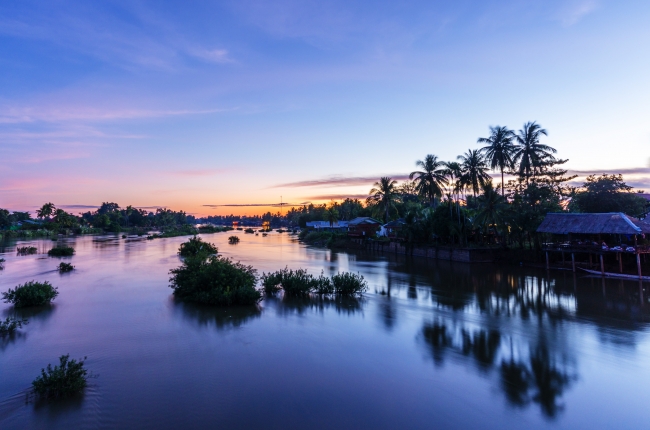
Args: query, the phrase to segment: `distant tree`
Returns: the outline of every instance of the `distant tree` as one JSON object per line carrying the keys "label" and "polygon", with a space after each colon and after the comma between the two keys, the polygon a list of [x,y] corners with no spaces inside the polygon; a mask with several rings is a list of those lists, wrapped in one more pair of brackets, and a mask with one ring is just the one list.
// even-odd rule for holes
{"label": "distant tree", "polygon": [[428,153],[423,160],[416,160],[416,166],[422,169],[410,172],[409,179],[414,180],[416,186],[416,190],[428,200],[430,205],[434,205],[436,196],[442,196],[442,191],[443,187],[447,182],[445,175],[445,167],[444,163],[438,160],[437,156]]}
{"label": "distant tree", "polygon": [[327,209],[326,213],[327,221],[329,222],[331,229],[334,225],[334,224],[338,222],[339,218],[339,213],[336,207],[331,207]]}
{"label": "distant tree", "polygon": [[9,216],[9,211],[5,209],[0,209],[0,228],[7,228],[11,225],[10,214]]}
{"label": "distant tree", "polygon": [[553,160],[553,154],[557,152],[554,148],[540,143],[540,139],[542,135],[547,136],[548,132],[535,122],[529,122],[524,124],[523,128],[516,134],[516,149],[514,155],[514,160],[518,165],[518,174],[527,181],[541,170],[547,161]]}
{"label": "distant tree", "polygon": [[507,207],[504,197],[499,195],[497,191],[495,191],[491,180],[483,185],[483,194],[476,198],[478,205],[478,209],[474,218],[474,226],[482,228],[486,232],[490,231],[490,227],[494,227],[495,232],[498,232],[500,228],[504,225],[504,218]]}
{"label": "distant tree", "polygon": [[10,220],[13,222],[20,222],[31,219],[31,214],[28,212],[24,212],[14,211],[10,216]]}
{"label": "distant tree", "polygon": [[513,157],[516,149],[513,143],[515,136],[514,132],[506,127],[500,126],[495,127],[490,127],[490,136],[486,138],[478,138],[477,143],[482,143],[487,144],[480,151],[484,154],[492,170],[500,170],[502,179],[501,184],[502,197],[505,196],[504,170],[513,168],[514,164]]}
{"label": "distant tree", "polygon": [[113,202],[103,202],[99,209],[97,211],[98,214],[106,214],[114,212],[117,212],[120,208],[118,204]]}
{"label": "distant tree", "polygon": [[41,208],[36,211],[37,213],[37,217],[41,219],[48,218],[53,215],[56,209],[54,204],[50,202],[44,204]]}
{"label": "distant tree", "polygon": [[633,192],[632,187],[628,186],[623,180],[622,175],[610,175],[604,174],[601,176],[592,175],[587,178],[581,189],[576,190],[569,206],[571,210],[586,213],[622,212],[632,216],[644,216],[648,210],[648,203],[646,199]]}
{"label": "distant tree", "polygon": [[396,186],[396,181],[389,177],[382,177],[379,181],[375,183],[373,188],[369,192],[370,196],[366,199],[369,204],[376,204],[385,211],[385,222],[389,222],[389,212],[391,208],[395,207],[395,204],[398,198],[398,194]]}
{"label": "distant tree", "polygon": [[474,196],[476,196],[487,181],[491,180],[491,178],[487,172],[488,167],[481,153],[477,150],[469,149],[466,153],[457,157],[460,162],[462,173],[461,180],[466,186],[472,190]]}
{"label": "distant tree", "polygon": [[364,209],[362,203],[357,199],[346,198],[339,206],[339,214],[341,219],[346,220],[350,220],[358,217],[362,210]]}

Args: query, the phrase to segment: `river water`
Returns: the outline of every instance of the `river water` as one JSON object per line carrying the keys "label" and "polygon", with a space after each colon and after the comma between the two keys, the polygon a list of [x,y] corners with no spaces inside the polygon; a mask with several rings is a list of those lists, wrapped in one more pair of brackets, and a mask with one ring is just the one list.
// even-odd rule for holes
{"label": "river water", "polygon": [[[0,303],[0,318],[23,316],[30,321],[16,336],[0,338],[0,429],[169,428],[261,428],[359,429],[434,428],[515,429],[647,428],[650,421],[650,304],[640,283],[574,275],[569,271],[550,271],[510,266],[470,265],[375,253],[340,253],[304,246],[287,234],[272,233],[267,237],[238,233],[242,240],[238,245],[227,245],[228,233],[202,235],[224,254],[266,272],[285,268],[304,268],[314,274],[359,271],[368,281],[370,290],[359,300],[265,298],[257,308],[232,309],[201,307],[175,302],[168,286],[169,270],[179,265],[178,245],[188,238],[145,240],[136,237],[92,236],[59,239],[77,249],[74,257],[61,259],[46,257],[53,240],[18,241],[19,246],[30,244],[40,249],[37,255],[17,256],[14,242],[0,247],[0,257],[7,259],[0,274],[0,292],[30,280],[50,281],[61,292],[50,307],[19,310]],[[65,353],[74,358],[87,357],[86,366],[93,374],[83,395],[70,400],[42,403],[27,395],[32,381],[44,367]],[[72,261],[77,270],[63,275],[53,270],[60,261]]]}

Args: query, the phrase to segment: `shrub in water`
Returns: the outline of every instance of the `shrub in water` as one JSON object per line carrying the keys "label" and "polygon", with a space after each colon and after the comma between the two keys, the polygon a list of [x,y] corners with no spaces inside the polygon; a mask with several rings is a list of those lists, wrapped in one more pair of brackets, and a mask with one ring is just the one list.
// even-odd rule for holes
{"label": "shrub in water", "polygon": [[74,266],[73,265],[69,263],[61,262],[57,268],[57,270],[61,273],[65,273],[74,270]]}
{"label": "shrub in water", "polygon": [[56,288],[54,288],[48,281],[42,282],[31,281],[2,293],[4,303],[11,303],[16,307],[39,306],[48,304],[59,294]]}
{"label": "shrub in water", "polygon": [[5,258],[4,260],[4,258],[0,258],[0,270],[4,269]]}
{"label": "shrub in water", "polygon": [[230,236],[228,239],[229,244],[235,244],[239,243],[240,239],[238,236]]}
{"label": "shrub in water", "polygon": [[338,295],[360,295],[367,290],[367,283],[362,275],[349,272],[342,273],[338,273],[332,277],[332,282],[334,289],[334,293]]}
{"label": "shrub in water", "polygon": [[261,293],[255,288],[256,280],[256,271],[250,266],[232,262],[231,260],[221,256],[211,256],[206,259],[199,257],[186,258],[181,267],[171,270],[170,286],[174,291],[174,295],[181,300],[203,304],[220,305],[249,305],[257,303],[261,297]]}
{"label": "shrub in water", "polygon": [[37,248],[32,246],[23,246],[25,247],[20,247],[16,248],[17,254],[20,255],[25,255],[34,254],[37,252]]}
{"label": "shrub in water", "polygon": [[256,231],[251,228],[248,228],[243,231],[246,233],[251,234],[255,232]]}
{"label": "shrub in water", "polygon": [[58,246],[48,251],[48,255],[51,256],[59,257],[66,256],[70,256],[74,255],[75,251],[74,248],[66,246]]}
{"label": "shrub in water", "polygon": [[199,237],[195,236],[186,242],[182,243],[179,248],[179,255],[183,257],[192,257],[201,254],[207,257],[208,255],[217,254],[218,250],[216,246],[211,243],[205,242]]}
{"label": "shrub in water", "polygon": [[280,285],[286,295],[293,296],[302,296],[307,295],[315,289],[316,285],[315,281],[312,275],[308,274],[306,270],[302,269],[292,270],[286,268],[273,273],[263,275],[262,283],[265,291],[268,293],[273,293],[278,291]]}
{"label": "shrub in water", "polygon": [[41,369],[41,375],[36,378],[32,383],[33,388],[35,393],[43,398],[61,398],[70,396],[79,393],[86,387],[87,383],[88,372],[84,367],[86,357],[82,360],[69,360],[69,354],[59,357],[60,365],[52,367],[49,363],[46,369]]}
{"label": "shrub in water", "polygon": [[9,335],[13,334],[16,330],[24,325],[28,324],[28,320],[24,319],[19,320],[12,317],[8,317],[4,321],[0,321],[0,336]]}

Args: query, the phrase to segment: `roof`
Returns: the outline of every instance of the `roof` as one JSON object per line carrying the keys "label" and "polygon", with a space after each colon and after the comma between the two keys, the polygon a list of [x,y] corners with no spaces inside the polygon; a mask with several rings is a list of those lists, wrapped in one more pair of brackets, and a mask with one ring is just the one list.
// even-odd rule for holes
{"label": "roof", "polygon": [[363,224],[381,224],[380,222],[370,217],[358,217],[348,222],[350,223],[347,223],[351,226]]}
{"label": "roof", "polygon": [[567,234],[571,233],[582,234],[635,234],[650,233],[650,224],[622,213],[549,213],[537,229],[538,232],[558,234]]}
{"label": "roof", "polygon": [[388,223],[383,225],[384,228],[391,228],[400,227],[406,224],[404,219],[403,218],[399,218],[401,219],[394,220]]}
{"label": "roof", "polygon": [[342,221],[334,222],[332,226],[331,226],[329,221],[310,221],[305,223],[307,227],[318,228],[345,228],[349,225],[347,221]]}

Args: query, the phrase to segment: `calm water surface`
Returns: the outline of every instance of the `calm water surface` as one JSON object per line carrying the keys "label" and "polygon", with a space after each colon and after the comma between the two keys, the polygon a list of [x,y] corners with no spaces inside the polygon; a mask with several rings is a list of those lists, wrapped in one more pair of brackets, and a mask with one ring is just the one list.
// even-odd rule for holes
{"label": "calm water surface", "polygon": [[[369,281],[369,290],[362,300],[287,300],[280,297],[263,300],[258,308],[236,309],[204,308],[175,302],[168,286],[168,270],[181,264],[176,252],[184,238],[144,240],[111,236],[60,239],[76,248],[77,254],[69,259],[78,269],[66,275],[54,271],[60,260],[44,254],[55,244],[49,240],[19,241],[39,247],[38,255],[16,256],[14,242],[0,248],[0,256],[7,260],[0,274],[0,291],[30,280],[51,281],[61,292],[51,307],[18,311],[0,303],[0,317],[25,316],[31,321],[17,336],[0,339],[0,429],[76,428],[315,428],[525,428],[648,428],[650,421],[650,303],[637,282],[574,276],[571,272],[439,262],[381,254],[337,253],[298,245],[290,236],[273,233],[266,237],[241,234],[239,245],[227,245],[227,234],[203,235],[217,244],[222,253],[267,272],[286,267],[307,269],[314,274],[358,271]],[[26,400],[26,393],[40,369],[68,352],[74,358],[87,356],[87,366],[94,375],[83,397],[45,405]]]}

